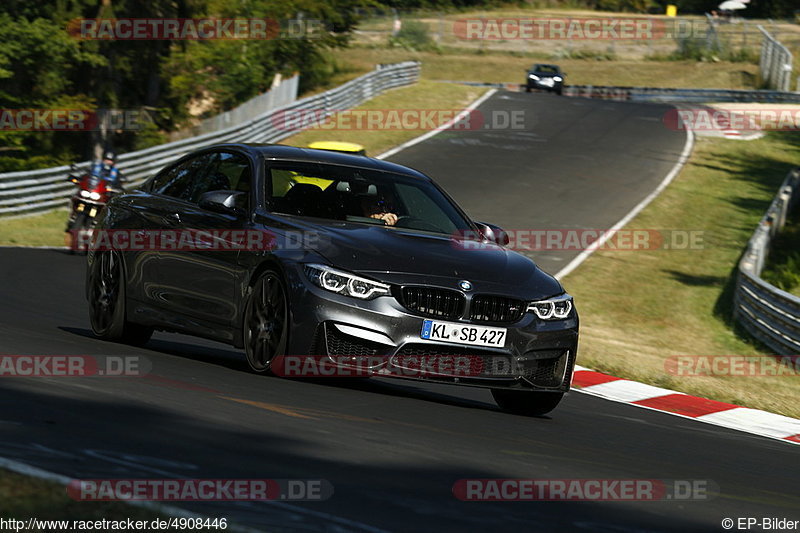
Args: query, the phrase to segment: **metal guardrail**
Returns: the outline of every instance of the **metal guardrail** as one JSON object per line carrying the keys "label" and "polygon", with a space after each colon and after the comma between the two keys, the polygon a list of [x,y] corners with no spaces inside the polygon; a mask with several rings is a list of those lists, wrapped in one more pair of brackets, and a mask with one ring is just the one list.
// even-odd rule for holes
{"label": "metal guardrail", "polygon": [[754,337],[779,354],[800,354],[800,298],[777,288],[760,278],[761,273],[768,255],[771,241],[783,227],[788,215],[800,199],[800,167],[794,169],[788,174],[771,204],[748,243],[746,250],[739,263],[734,298],[734,318]]}
{"label": "metal guardrail", "polygon": [[[118,158],[118,164],[128,180],[127,186],[136,186],[162,167],[189,152],[207,145],[228,142],[247,142],[272,143],[293,135],[309,124],[309,120],[297,121],[297,127],[292,129],[292,121],[279,120],[282,114],[306,110],[319,117],[327,113],[351,108],[389,89],[414,83],[419,79],[420,62],[405,62],[391,65],[378,65],[375,70],[331,90],[299,100],[285,106],[269,111],[233,127],[125,154]],[[74,189],[74,185],[65,180],[69,170],[68,165],[31,171],[20,171],[0,174],[0,215],[13,215],[40,212],[65,206]]]}
{"label": "metal guardrail", "polygon": [[771,35],[766,29],[759,25],[758,28],[763,35],[759,64],[760,68],[761,76],[767,86],[780,91],[791,91],[792,59],[792,55],[788,49]]}
{"label": "metal guardrail", "polygon": [[175,141],[180,140],[233,127],[249,120],[253,117],[261,114],[266,111],[284,106],[296,101],[299,84],[299,73],[287,79],[283,79],[269,90],[260,94],[230,110],[200,121],[197,125],[169,133],[169,141]]}
{"label": "metal guardrail", "polygon": [[800,93],[795,93],[783,91],[757,90],[694,89],[636,87],[579,85],[564,86],[564,95],[571,96],[613,99],[640,102],[675,103],[743,102],[752,103],[800,103]]}
{"label": "metal guardrail", "polygon": [[[618,86],[583,85],[565,85],[562,93],[567,96],[643,102],[664,103],[701,103],[720,102],[775,103],[800,103],[800,93],[780,91],[762,90],[695,89]],[[524,84],[509,82],[485,82],[462,80],[436,80],[443,83],[457,83],[472,86],[489,87],[512,90],[524,90]]]}

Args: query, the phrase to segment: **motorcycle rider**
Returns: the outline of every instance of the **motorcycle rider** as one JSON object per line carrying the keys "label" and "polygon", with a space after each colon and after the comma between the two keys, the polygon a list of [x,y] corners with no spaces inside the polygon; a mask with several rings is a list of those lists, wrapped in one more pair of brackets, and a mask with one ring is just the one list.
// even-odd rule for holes
{"label": "motorcycle rider", "polygon": [[112,150],[107,150],[104,154],[103,159],[94,163],[91,170],[91,174],[97,178],[105,180],[108,188],[118,193],[121,189],[121,184],[123,180],[122,175],[115,163],[116,155]]}
{"label": "motorcycle rider", "polygon": [[[103,158],[92,163],[88,173],[83,174],[84,176],[88,175],[88,189],[93,189],[98,185],[100,181],[104,181],[108,192],[107,197],[111,197],[114,194],[124,192],[121,185],[123,181],[122,175],[115,163],[116,155],[112,150],[106,150],[103,155]],[[70,235],[74,232],[73,226],[78,214],[73,207],[73,209],[67,222],[65,232],[69,233],[67,245],[71,247],[73,243],[74,236]],[[79,173],[84,173],[75,164],[71,168],[70,181],[75,184],[80,186],[81,178]]]}

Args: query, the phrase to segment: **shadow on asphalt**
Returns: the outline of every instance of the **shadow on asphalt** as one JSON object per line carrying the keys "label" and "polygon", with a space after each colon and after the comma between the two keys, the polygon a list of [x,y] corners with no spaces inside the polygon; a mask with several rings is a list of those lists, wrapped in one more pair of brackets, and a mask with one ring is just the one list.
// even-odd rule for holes
{"label": "shadow on asphalt", "polygon": [[[449,459],[430,460],[424,452],[426,436],[410,432],[401,440],[390,440],[367,430],[361,435],[347,429],[327,443],[314,437],[316,421],[290,419],[291,425],[275,425],[275,414],[220,401],[196,404],[198,414],[169,405],[160,409],[141,402],[92,400],[35,391],[18,383],[6,384],[0,389],[0,418],[9,423],[0,443],[0,456],[13,458],[76,479],[164,478],[241,479],[327,479],[334,487],[334,495],[329,501],[294,503],[296,509],[328,513],[392,531],[557,531],[708,531],[707,525],[679,517],[675,502],[649,502],[640,504],[572,502],[463,502],[454,497],[451,490],[458,479],[508,478],[508,471],[495,470],[490,459],[480,468],[462,466],[460,455],[470,452],[451,442]],[[215,502],[178,504],[211,516],[227,516],[230,522],[281,531],[339,531],[327,517],[287,518],[287,508],[264,503]],[[542,470],[541,477],[558,477],[557,472]],[[87,508],[103,504],[85,501]],[[670,517],[657,516],[670,508]],[[199,413],[214,415],[206,420]],[[39,512],[34,503],[29,512]],[[357,453],[355,445],[366,448]],[[347,531],[361,530],[351,525]]]}

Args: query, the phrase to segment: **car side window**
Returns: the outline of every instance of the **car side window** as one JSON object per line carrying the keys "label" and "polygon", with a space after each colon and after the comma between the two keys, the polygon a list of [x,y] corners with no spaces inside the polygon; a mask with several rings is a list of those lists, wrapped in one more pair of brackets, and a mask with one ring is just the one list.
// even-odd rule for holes
{"label": "car side window", "polygon": [[159,174],[154,181],[151,187],[151,192],[189,201],[192,194],[192,183],[195,178],[203,174],[209,162],[210,156],[208,153],[203,155],[189,159]]}
{"label": "car side window", "polygon": [[193,178],[192,191],[188,200],[196,204],[205,192],[223,190],[231,190],[249,193],[251,182],[251,172],[249,163],[247,158],[240,154],[228,152],[215,152],[210,155],[209,163],[206,172]]}

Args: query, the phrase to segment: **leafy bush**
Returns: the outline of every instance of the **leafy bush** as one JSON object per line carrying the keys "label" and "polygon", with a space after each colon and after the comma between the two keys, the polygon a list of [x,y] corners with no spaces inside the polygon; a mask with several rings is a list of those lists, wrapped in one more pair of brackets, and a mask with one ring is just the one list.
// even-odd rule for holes
{"label": "leafy bush", "polygon": [[389,45],[395,47],[401,47],[409,50],[420,51],[430,51],[437,50],[437,44],[431,36],[427,25],[421,21],[411,20],[405,20],[397,34],[389,37]]}
{"label": "leafy bush", "polygon": [[783,290],[796,294],[800,294],[800,222],[796,213],[787,223],[783,229],[773,241],[766,267],[762,273],[762,278],[766,281]]}
{"label": "leafy bush", "polygon": [[675,51],[666,55],[650,55],[646,59],[657,61],[685,61],[714,62],[721,61],[758,64],[759,58],[759,53],[757,49],[751,48],[734,48],[723,41],[716,42],[703,37],[697,38],[682,38],[677,41],[678,45]]}

